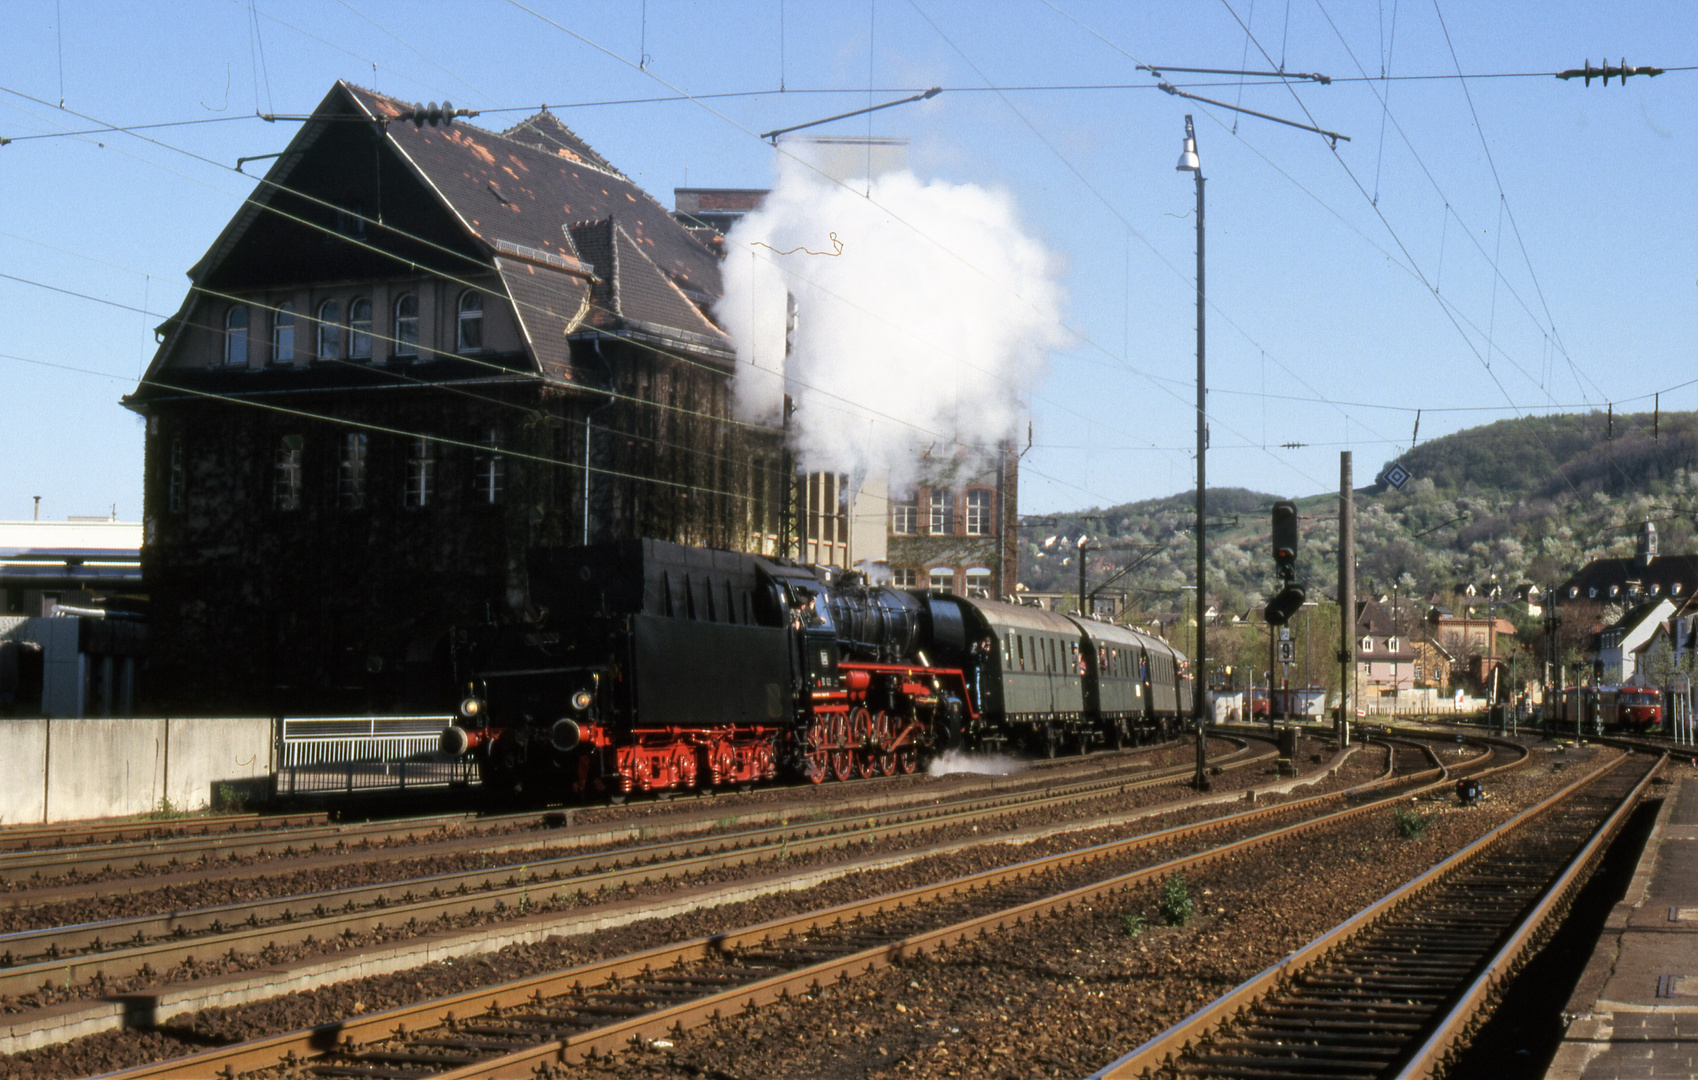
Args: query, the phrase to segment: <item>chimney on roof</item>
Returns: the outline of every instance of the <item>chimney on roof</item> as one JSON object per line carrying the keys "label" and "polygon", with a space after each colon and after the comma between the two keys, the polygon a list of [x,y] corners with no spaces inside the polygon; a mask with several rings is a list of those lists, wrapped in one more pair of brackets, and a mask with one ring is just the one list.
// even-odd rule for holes
{"label": "chimney on roof", "polygon": [[1650,520],[1646,520],[1640,528],[1636,542],[1635,559],[1635,566],[1640,569],[1647,568],[1656,557],[1658,553],[1658,536],[1654,525]]}

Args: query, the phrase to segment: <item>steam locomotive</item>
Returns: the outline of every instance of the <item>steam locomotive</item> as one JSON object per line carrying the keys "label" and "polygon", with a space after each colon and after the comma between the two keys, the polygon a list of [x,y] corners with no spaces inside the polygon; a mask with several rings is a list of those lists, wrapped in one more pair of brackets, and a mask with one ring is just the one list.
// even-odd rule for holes
{"label": "steam locomotive", "polygon": [[493,790],[561,799],[745,785],[782,777],[819,782],[912,772],[946,749],[1010,749],[1046,756],[1155,740],[1173,732],[1191,697],[1185,659],[1162,641],[1127,628],[998,602],[876,585],[862,575],[772,558],[645,540],[535,551],[528,564],[534,620],[466,629],[455,633],[455,677],[467,690],[458,718],[440,737],[444,753],[475,756],[482,779]]}

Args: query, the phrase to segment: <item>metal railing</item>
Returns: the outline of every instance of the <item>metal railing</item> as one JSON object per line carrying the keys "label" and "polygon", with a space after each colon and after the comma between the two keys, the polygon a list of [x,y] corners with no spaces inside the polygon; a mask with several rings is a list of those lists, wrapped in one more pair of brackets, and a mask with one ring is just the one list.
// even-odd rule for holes
{"label": "metal railing", "polygon": [[454,720],[453,716],[412,716],[287,717],[276,720],[277,763],[274,788],[277,795],[347,793],[369,793],[432,786],[463,785],[477,781],[475,764],[470,757],[448,757],[437,750],[440,733]]}

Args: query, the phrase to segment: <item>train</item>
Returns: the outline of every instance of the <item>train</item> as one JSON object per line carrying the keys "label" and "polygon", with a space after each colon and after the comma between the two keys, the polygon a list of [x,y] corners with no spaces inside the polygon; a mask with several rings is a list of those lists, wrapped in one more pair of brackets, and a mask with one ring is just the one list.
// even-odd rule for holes
{"label": "train", "polygon": [[1657,687],[1624,685],[1620,686],[1573,686],[1565,688],[1557,699],[1547,721],[1555,732],[1574,731],[1577,721],[1582,730],[1601,732],[1606,730],[1642,734],[1660,730],[1663,720],[1663,694]]}
{"label": "train", "polygon": [[1044,756],[1153,742],[1175,733],[1192,697],[1186,658],[1159,639],[1116,624],[990,600],[878,584],[859,572],[646,539],[533,551],[528,559],[529,605],[525,620],[463,627],[451,633],[453,675],[465,693],[456,718],[440,735],[444,754],[475,757],[479,777],[491,791],[558,801],[743,786],[780,779],[815,783],[914,772],[948,749],[1002,750]]}

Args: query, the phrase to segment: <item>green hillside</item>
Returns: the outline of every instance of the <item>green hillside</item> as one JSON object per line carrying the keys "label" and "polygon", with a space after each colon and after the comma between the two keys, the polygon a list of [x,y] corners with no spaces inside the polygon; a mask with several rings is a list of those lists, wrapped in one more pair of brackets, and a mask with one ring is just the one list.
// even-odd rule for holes
{"label": "green hillside", "polygon": [[[1593,558],[1632,554],[1635,526],[1648,518],[1658,523],[1663,553],[1693,552],[1698,495],[1698,413],[1609,415],[1597,412],[1501,421],[1425,442],[1397,458],[1414,477],[1401,492],[1381,485],[1357,489],[1357,553],[1360,595],[1398,593],[1405,597],[1448,593],[1461,583],[1487,584],[1494,574],[1506,593],[1525,581],[1547,589]],[[1032,591],[1077,589],[1076,543],[1082,534],[1102,550],[1088,551],[1088,574],[1092,587],[1140,557],[1144,562],[1116,584],[1129,588],[1133,604],[1145,612],[1180,610],[1179,586],[1194,579],[1194,493],[1054,516],[1022,529],[1021,582]],[[1273,586],[1268,537],[1269,509],[1279,495],[1236,489],[1209,489],[1210,600],[1241,613],[1259,602]],[[1304,540],[1298,566],[1313,595],[1335,591],[1338,497],[1325,491],[1299,498]],[[1383,463],[1357,458],[1357,478],[1373,478]]]}

